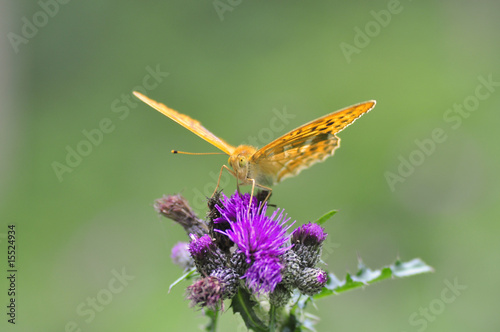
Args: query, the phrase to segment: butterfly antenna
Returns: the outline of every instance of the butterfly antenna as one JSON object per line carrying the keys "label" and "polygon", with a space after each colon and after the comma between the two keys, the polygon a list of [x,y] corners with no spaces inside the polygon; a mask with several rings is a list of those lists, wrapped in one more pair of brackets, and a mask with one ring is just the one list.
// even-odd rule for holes
{"label": "butterfly antenna", "polygon": [[196,155],[217,155],[226,154],[222,152],[216,152],[200,153],[196,153],[186,152],[175,150],[171,150],[171,153],[176,154]]}

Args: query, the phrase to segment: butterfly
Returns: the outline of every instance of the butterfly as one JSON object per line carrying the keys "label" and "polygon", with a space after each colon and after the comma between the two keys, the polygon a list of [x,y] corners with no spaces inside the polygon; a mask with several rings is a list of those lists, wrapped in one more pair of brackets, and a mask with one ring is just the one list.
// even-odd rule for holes
{"label": "butterfly", "polygon": [[[223,164],[219,174],[219,181],[215,189],[214,194],[217,190],[223,170],[227,169],[237,180],[238,191],[240,185],[252,185],[251,192],[252,198],[256,186],[268,192],[265,202],[269,197],[272,191],[270,187],[289,177],[295,176],[305,169],[316,163],[323,161],[333,154],[340,145],[340,138],[335,135],[341,131],[375,106],[376,101],[372,100],[353,105],[326,115],[301,126],[285,134],[259,149],[248,145],[233,146],[213,134],[198,121],[193,119],[149,98],[135,90],[133,94],[139,99],[216,147],[229,156],[228,162],[232,169]],[[174,149],[172,153],[178,153]]]}

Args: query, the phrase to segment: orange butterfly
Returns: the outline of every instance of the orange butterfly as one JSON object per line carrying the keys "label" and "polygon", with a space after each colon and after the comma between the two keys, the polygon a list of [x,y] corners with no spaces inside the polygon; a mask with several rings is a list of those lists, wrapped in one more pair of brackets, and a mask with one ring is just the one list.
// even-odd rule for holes
{"label": "orange butterfly", "polygon": [[294,176],[304,169],[331,156],[340,145],[340,139],[336,135],[359,117],[373,108],[377,104],[375,100],[360,103],[326,115],[301,126],[278,138],[260,149],[247,145],[242,145],[235,147],[222,140],[203,127],[199,121],[193,119],[149,98],[138,92],[134,91],[134,95],[147,104],[226,153],[229,157],[228,163],[233,170],[229,169],[226,165],[222,166],[219,176],[219,182],[224,168],[237,178],[237,185],[252,185],[251,193],[252,197],[256,186],[268,191],[267,200],[272,190],[269,186],[276,184],[288,177]]}

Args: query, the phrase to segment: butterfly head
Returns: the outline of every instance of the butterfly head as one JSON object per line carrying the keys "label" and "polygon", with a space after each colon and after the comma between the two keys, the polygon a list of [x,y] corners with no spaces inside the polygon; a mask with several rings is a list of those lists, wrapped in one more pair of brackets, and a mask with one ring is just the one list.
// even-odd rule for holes
{"label": "butterfly head", "polygon": [[233,153],[229,158],[228,162],[235,172],[237,179],[243,182],[248,178],[250,167],[250,158],[257,150],[253,147],[244,145],[240,145]]}

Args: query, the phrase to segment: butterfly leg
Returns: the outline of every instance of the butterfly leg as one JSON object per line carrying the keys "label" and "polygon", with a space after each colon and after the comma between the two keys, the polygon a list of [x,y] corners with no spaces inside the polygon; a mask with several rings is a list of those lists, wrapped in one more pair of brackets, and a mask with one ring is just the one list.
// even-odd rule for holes
{"label": "butterfly leg", "polygon": [[236,181],[237,191],[240,196],[241,196],[240,188],[240,184],[238,180]]}
{"label": "butterfly leg", "polygon": [[[215,189],[211,197],[215,197],[214,196],[216,193],[219,186],[223,170],[225,169],[231,174],[236,177],[236,173],[227,167],[229,166],[223,165],[220,170],[220,171],[217,184]],[[238,188],[238,193],[239,191],[239,186]]]}
{"label": "butterfly leg", "polygon": [[266,198],[262,201],[263,203],[267,201],[270,197],[272,193],[272,188],[266,187],[267,186],[258,185],[260,188],[264,190],[264,192],[267,191],[267,193]]}
{"label": "butterfly leg", "polygon": [[248,216],[250,212],[250,209],[254,194],[254,191],[256,186],[267,191],[268,191],[268,193],[264,201],[258,203],[262,203],[263,204],[259,204],[259,212],[263,205],[269,198],[270,197],[272,192],[272,188],[259,184],[256,183],[255,179],[247,178],[248,181],[252,183],[251,194],[248,209]]}

